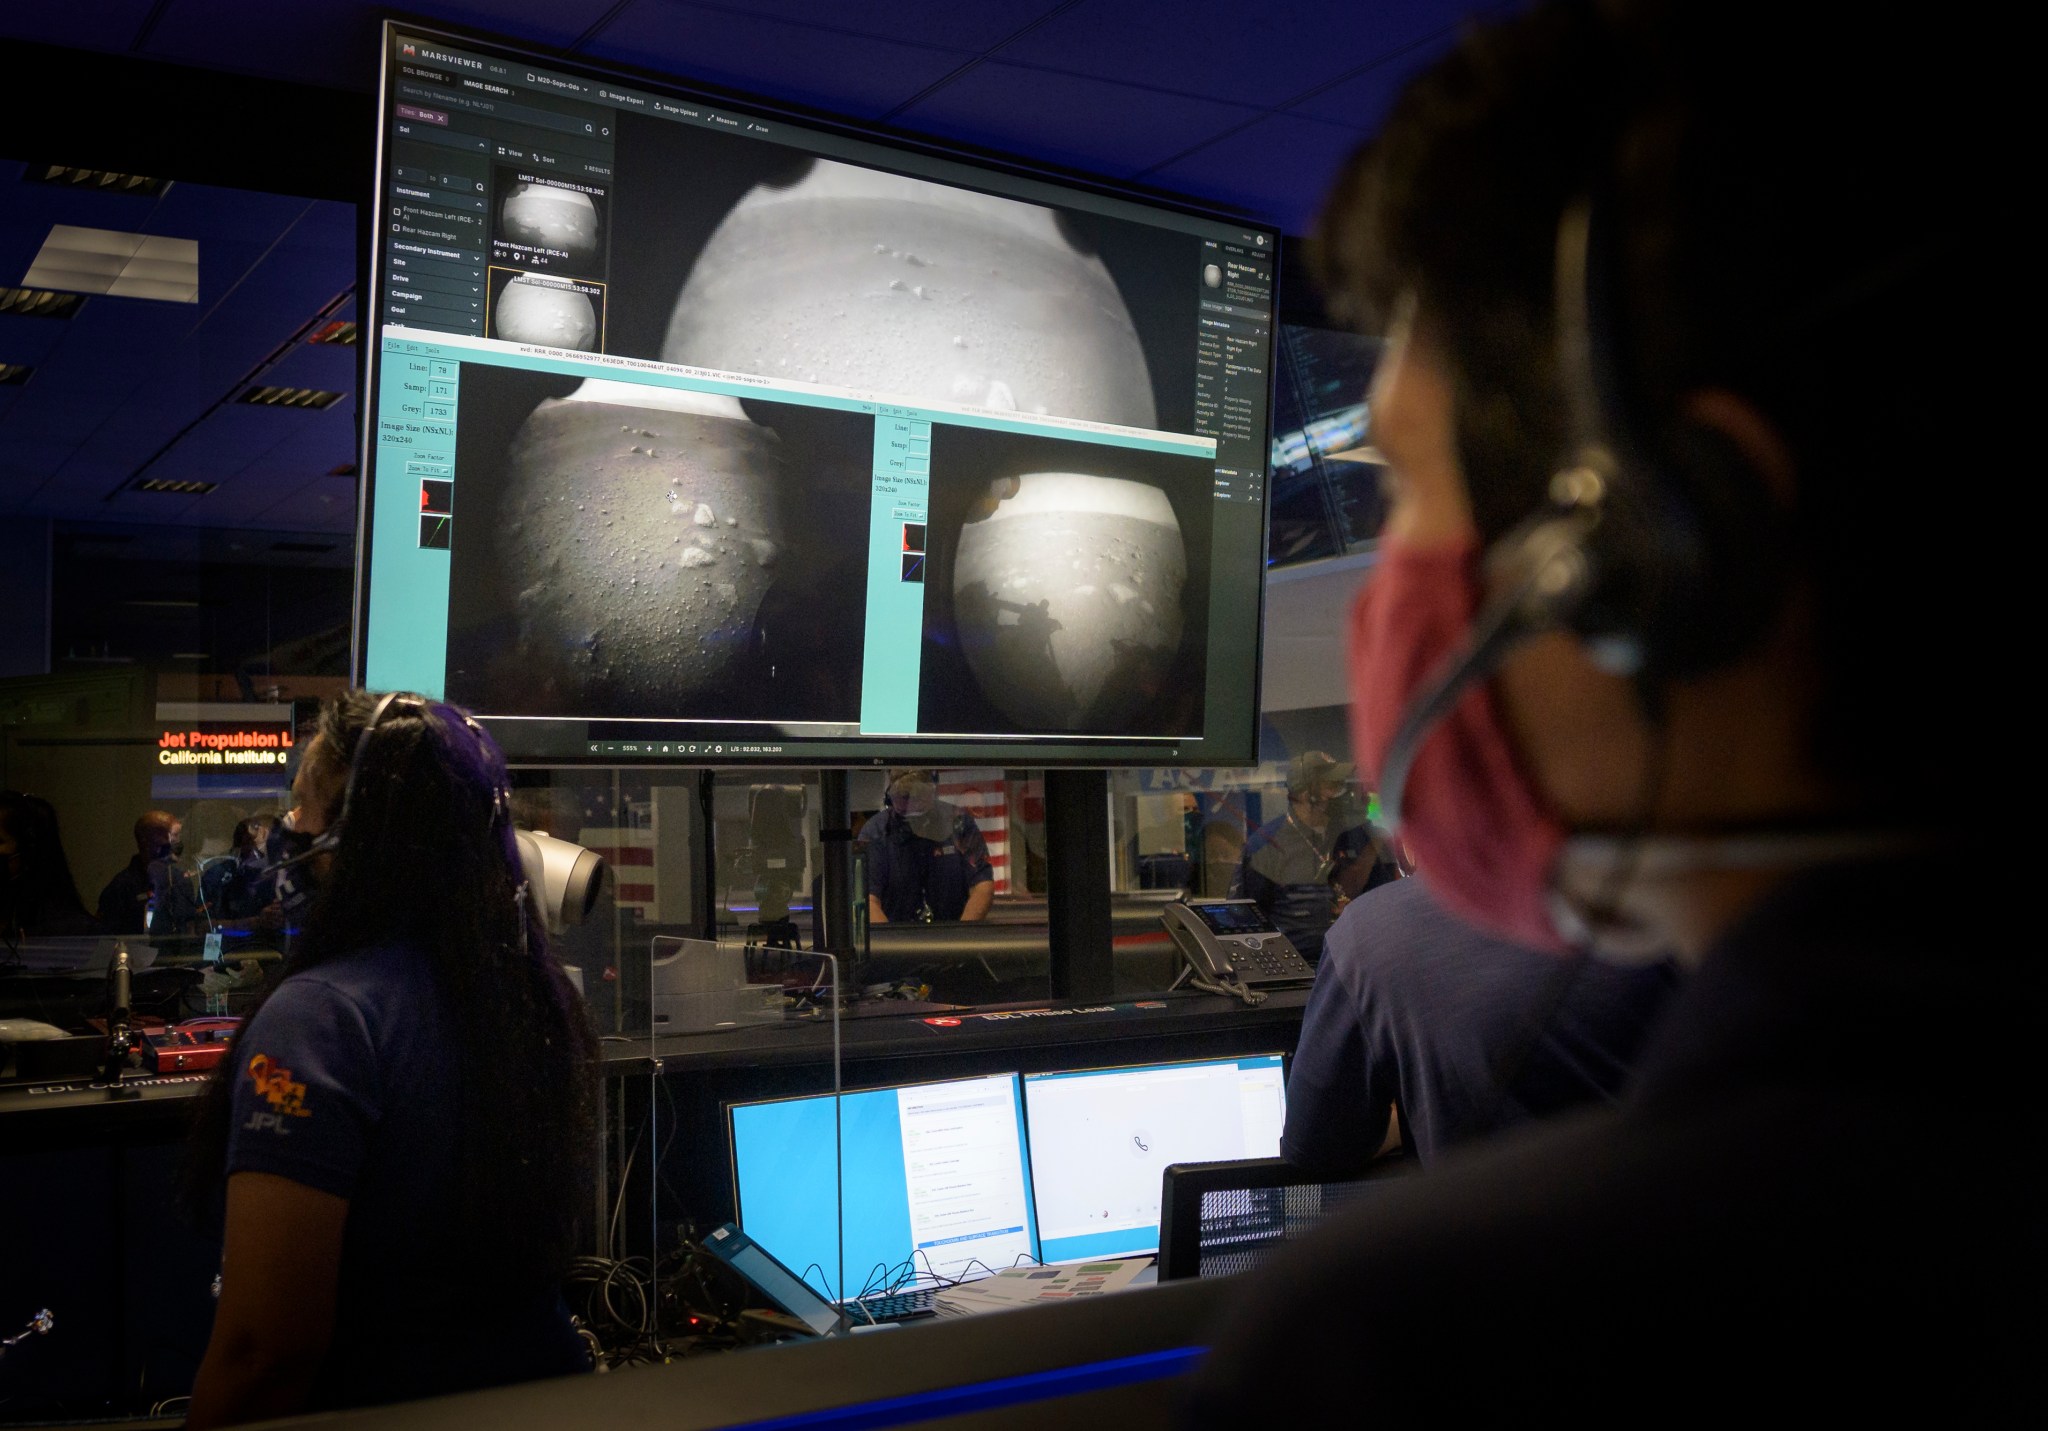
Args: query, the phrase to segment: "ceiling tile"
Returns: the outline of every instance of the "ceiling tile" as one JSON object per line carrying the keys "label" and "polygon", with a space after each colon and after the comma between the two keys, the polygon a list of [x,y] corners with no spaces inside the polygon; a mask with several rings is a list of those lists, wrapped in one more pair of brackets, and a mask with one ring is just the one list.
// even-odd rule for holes
{"label": "ceiling tile", "polygon": [[330,254],[352,273],[354,268],[357,233],[357,210],[356,205],[318,199],[299,217],[279,242],[280,251],[306,251]]}
{"label": "ceiling tile", "polygon": [[[144,492],[129,489],[117,492],[111,498],[95,502],[90,510],[96,519],[113,521],[134,520],[170,524],[181,524],[195,514],[193,508],[205,497],[178,493]],[[86,508],[75,509],[77,515],[87,515]]]}
{"label": "ceiling tile", "polygon": [[32,441],[77,442],[106,418],[110,403],[103,401],[82,401],[44,395],[38,381],[23,388],[0,390],[14,393],[13,406],[0,414],[0,451],[13,456],[17,443]]}
{"label": "ceiling tile", "polygon": [[1335,171],[1365,138],[1360,131],[1285,114],[1267,117],[1144,176],[1146,181],[1248,210],[1295,234],[1307,233]]}
{"label": "ceiling tile", "polygon": [[173,183],[158,202],[145,227],[148,232],[200,239],[225,240],[266,248],[320,201],[293,196],[181,182]]}
{"label": "ceiling tile", "polygon": [[1456,36],[1440,36],[1416,45],[1353,76],[1334,83],[1292,106],[1292,112],[1365,130],[1376,130],[1408,82],[1455,46]]}
{"label": "ceiling tile", "polygon": [[70,331],[72,322],[36,318],[13,314],[0,314],[0,362],[22,362],[37,366],[53,354]]}
{"label": "ceiling tile", "polygon": [[48,473],[70,457],[77,444],[74,438],[17,439],[9,437],[4,457],[0,459],[8,473],[22,474]]}
{"label": "ceiling tile", "polygon": [[951,50],[793,24],[772,17],[661,0],[637,0],[584,48],[592,58],[616,60],[678,77],[737,88],[854,117],[871,117],[884,113],[968,61],[971,56]]}
{"label": "ceiling tile", "polygon": [[274,0],[169,0],[141,52],[148,57],[204,67],[359,90],[374,87],[379,57],[376,8],[353,0],[320,0],[316,3],[278,3]]}
{"label": "ceiling tile", "polygon": [[1275,5],[1248,5],[1239,0],[1084,0],[1003,48],[1000,58],[1176,92],[1265,107],[1278,105],[1339,75],[1457,22],[1473,0],[1295,0]]}
{"label": "ceiling tile", "polygon": [[468,29],[525,41],[529,45],[557,49],[568,46],[584,34],[613,7],[617,0],[411,0],[403,7],[409,17],[453,29]]}
{"label": "ceiling tile", "polygon": [[302,341],[263,374],[261,381],[266,384],[346,392],[352,392],[356,386],[358,349],[348,345],[306,343]]}
{"label": "ceiling tile", "polygon": [[865,0],[854,6],[839,0],[729,0],[725,3],[707,3],[701,8],[741,10],[788,21],[978,53],[1024,28],[1059,6],[1060,0]]}
{"label": "ceiling tile", "polygon": [[1044,70],[987,62],[978,66],[903,113],[895,122],[907,128],[1108,176],[1126,176],[1159,163],[1257,115],[1255,110]]}
{"label": "ceiling tile", "polygon": [[354,484],[337,479],[314,479],[288,491],[272,504],[261,509],[257,517],[265,526],[296,531],[345,534],[354,532],[357,506]]}
{"label": "ceiling tile", "polygon": [[13,40],[104,50],[126,50],[157,0],[100,0],[90,5],[25,2],[0,9],[0,33]]}

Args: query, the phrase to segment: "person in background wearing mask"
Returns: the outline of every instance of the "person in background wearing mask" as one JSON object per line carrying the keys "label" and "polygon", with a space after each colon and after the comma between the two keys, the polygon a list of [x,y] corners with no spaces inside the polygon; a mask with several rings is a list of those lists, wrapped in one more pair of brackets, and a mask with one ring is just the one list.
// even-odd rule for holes
{"label": "person in background wearing mask", "polygon": [[[464,711],[423,697],[350,692],[325,704],[295,777],[284,884],[300,930],[285,975],[243,1027],[218,1071],[189,1155],[190,1192],[202,1212],[226,1202],[221,1298],[185,1424],[198,1428],[408,1399],[585,1370],[589,1362],[560,1293],[594,1172],[597,1043],[580,998],[552,954],[514,842],[509,781],[499,749]],[[506,1076],[505,1049],[520,1050],[517,1076]]]}
{"label": "person in background wearing mask", "polygon": [[[106,933],[122,935],[168,932],[197,908],[196,890],[188,901],[177,898],[185,886],[182,879],[183,823],[167,811],[151,810],[138,817],[132,830],[137,851],[126,866],[109,880],[98,896],[97,917]],[[149,913],[153,902],[157,908],[154,917]]]}
{"label": "person in background wearing mask", "polygon": [[1970,199],[1983,146],[1981,36],[1847,15],[1794,22],[1755,0],[1605,0],[1524,10],[1471,32],[1407,90],[1329,200],[1320,243],[1327,291],[1362,313],[1391,315],[1368,406],[1393,479],[1389,517],[1351,625],[1355,744],[1428,885],[1449,909],[1523,946],[1621,959],[1666,945],[1692,966],[1617,1108],[1582,1111],[1459,1151],[1413,1178],[1389,1180],[1233,1286],[1186,1404],[1192,1425],[1317,1424],[1336,1403],[1376,1425],[1731,1423],[1750,1418],[1997,1425],[2037,1402],[2047,1196],[2038,1144],[2043,965],[2027,843],[2002,838],[2033,739],[2005,729],[2009,700],[1969,634],[2027,609],[2001,586],[2017,521],[2003,499],[2011,412],[1982,400],[1983,321],[2019,291],[1992,296]]}
{"label": "person in background wearing mask", "polygon": [[230,852],[207,862],[201,874],[202,895],[216,922],[245,920],[261,912],[272,901],[266,896],[270,820],[262,815],[241,819],[234,827]]}
{"label": "person in background wearing mask", "polygon": [[1290,762],[1287,785],[1288,807],[1283,815],[1261,826],[1246,843],[1230,897],[1253,899],[1311,965],[1321,958],[1326,930],[1353,897],[1402,877],[1390,839],[1370,825],[1348,793],[1353,767],[1321,751],[1309,751]]}
{"label": "person in background wearing mask", "polygon": [[891,770],[885,794],[885,809],[866,821],[857,837],[867,849],[870,921],[877,923],[977,921],[986,918],[993,903],[994,872],[981,831],[970,814],[938,799],[936,772],[928,769]]}

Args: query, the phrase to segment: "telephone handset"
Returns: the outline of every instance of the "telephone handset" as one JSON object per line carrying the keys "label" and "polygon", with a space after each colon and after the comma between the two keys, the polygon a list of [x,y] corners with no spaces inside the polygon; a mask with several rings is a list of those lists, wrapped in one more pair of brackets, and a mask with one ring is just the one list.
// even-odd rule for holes
{"label": "telephone handset", "polygon": [[1202,900],[1168,904],[1161,916],[1187,966],[1180,977],[1199,987],[1244,998],[1248,1003],[1262,1002],[1264,995],[1253,992],[1260,987],[1312,982],[1314,971],[1253,900]]}

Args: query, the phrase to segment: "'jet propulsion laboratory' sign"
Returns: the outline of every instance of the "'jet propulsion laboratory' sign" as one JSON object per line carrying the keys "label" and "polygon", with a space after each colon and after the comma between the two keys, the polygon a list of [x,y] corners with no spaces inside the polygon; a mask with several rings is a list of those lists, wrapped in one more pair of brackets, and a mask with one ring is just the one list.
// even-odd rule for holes
{"label": "'jet propulsion laboratory' sign", "polygon": [[157,798],[268,794],[289,785],[297,752],[292,707],[284,703],[166,702],[157,704],[154,793]]}
{"label": "'jet propulsion laboratory' sign", "polygon": [[211,767],[250,765],[285,767],[288,763],[294,741],[289,726],[271,730],[244,728],[225,730],[165,730],[159,738],[157,760],[160,765]]}

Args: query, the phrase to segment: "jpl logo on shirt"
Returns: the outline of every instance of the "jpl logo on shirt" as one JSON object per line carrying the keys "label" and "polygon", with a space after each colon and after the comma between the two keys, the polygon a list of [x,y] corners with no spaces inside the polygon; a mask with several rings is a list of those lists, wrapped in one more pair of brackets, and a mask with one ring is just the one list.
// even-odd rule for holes
{"label": "jpl logo on shirt", "polygon": [[289,1117],[308,1117],[310,1110],[305,1106],[306,1084],[293,1080],[290,1068],[275,1063],[265,1054],[257,1054],[249,1063],[248,1070],[253,1088],[270,1106],[272,1112],[256,1112],[244,1126],[252,1131],[268,1128],[284,1136],[289,1130],[283,1119]]}

